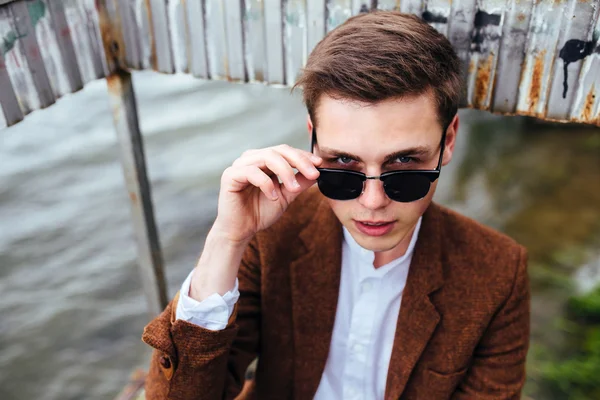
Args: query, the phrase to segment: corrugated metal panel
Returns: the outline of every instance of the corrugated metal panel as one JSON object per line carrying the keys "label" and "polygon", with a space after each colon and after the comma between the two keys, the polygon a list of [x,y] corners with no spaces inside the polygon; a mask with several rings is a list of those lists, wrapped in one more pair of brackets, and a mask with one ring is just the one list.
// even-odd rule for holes
{"label": "corrugated metal panel", "polygon": [[[528,115],[555,120],[584,122],[600,125],[600,8],[598,0],[107,0],[108,20],[118,25],[117,51],[129,68],[139,69],[150,68],[167,73],[186,72],[201,78],[289,85],[293,83],[311,50],[326,33],[353,15],[373,9],[398,10],[418,15],[448,37],[463,62],[466,87],[462,105],[502,113]],[[0,81],[3,85],[0,97],[5,123],[13,124],[32,110],[46,106],[65,93],[77,90],[86,82],[108,74],[110,69],[116,68],[114,60],[107,64],[101,39],[98,16],[94,0],[0,0],[0,38],[2,45]]]}

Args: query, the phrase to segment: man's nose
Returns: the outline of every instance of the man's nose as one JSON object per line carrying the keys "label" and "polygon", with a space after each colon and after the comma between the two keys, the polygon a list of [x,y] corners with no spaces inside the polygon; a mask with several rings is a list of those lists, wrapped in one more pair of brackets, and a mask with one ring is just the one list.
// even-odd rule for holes
{"label": "man's nose", "polygon": [[391,200],[386,196],[383,186],[383,182],[378,179],[368,179],[365,183],[364,190],[362,194],[359,198],[359,202],[366,208],[374,210],[387,206]]}

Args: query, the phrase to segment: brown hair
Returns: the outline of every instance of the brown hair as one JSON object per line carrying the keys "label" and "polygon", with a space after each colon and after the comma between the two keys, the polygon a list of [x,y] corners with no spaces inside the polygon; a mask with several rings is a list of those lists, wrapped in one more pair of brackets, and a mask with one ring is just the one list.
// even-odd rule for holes
{"label": "brown hair", "polygon": [[336,98],[373,103],[391,98],[420,95],[431,90],[438,106],[439,119],[442,126],[447,127],[456,113],[462,92],[461,64],[449,41],[432,27],[414,15],[385,11],[376,11],[353,17],[329,33],[319,42],[310,55],[306,65],[292,90],[299,86],[303,87],[303,99],[312,120],[316,126],[316,109],[323,94]]}

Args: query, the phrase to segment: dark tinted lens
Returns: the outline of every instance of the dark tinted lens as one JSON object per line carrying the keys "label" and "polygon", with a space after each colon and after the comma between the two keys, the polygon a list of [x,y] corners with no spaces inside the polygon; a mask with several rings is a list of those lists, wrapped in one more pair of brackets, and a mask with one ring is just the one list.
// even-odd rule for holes
{"label": "dark tinted lens", "polygon": [[426,196],[430,188],[431,182],[429,178],[426,174],[410,173],[405,174],[395,174],[384,177],[384,189],[389,198],[398,202],[410,202],[418,200]]}
{"label": "dark tinted lens", "polygon": [[320,171],[320,175],[317,181],[319,189],[326,197],[337,200],[348,200],[358,198],[362,192],[363,182],[360,176],[342,171]]}

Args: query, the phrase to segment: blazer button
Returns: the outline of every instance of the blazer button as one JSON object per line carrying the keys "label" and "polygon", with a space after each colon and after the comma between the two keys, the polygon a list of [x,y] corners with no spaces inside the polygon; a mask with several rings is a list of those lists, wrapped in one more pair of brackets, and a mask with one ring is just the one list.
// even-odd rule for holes
{"label": "blazer button", "polygon": [[159,362],[163,368],[167,369],[171,368],[171,362],[168,356],[164,356],[164,354],[159,360]]}

